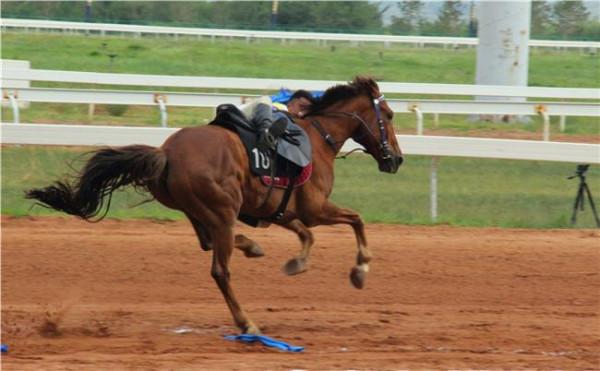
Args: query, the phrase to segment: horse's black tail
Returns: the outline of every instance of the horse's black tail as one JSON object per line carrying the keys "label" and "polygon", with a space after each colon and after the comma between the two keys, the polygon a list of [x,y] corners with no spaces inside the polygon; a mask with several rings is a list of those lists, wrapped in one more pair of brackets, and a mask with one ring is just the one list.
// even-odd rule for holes
{"label": "horse's black tail", "polygon": [[[110,206],[111,195],[116,189],[130,184],[147,190],[148,185],[159,181],[166,169],[167,159],[163,151],[158,148],[142,145],[132,145],[123,147],[105,148],[95,151],[78,175],[69,181],[58,181],[47,187],[26,191],[26,198],[36,200],[43,206],[57,210],[89,220],[102,212],[106,203],[106,213]],[[104,201],[108,195],[108,202]],[[103,214],[99,219],[104,218]]]}

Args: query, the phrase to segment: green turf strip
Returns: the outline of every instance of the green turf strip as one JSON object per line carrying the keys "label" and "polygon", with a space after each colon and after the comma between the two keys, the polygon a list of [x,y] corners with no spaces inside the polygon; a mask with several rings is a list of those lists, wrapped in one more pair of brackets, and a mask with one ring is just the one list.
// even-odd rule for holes
{"label": "green turf strip", "polygon": [[[439,165],[438,175],[439,209],[439,223],[464,226],[491,226],[537,228],[568,228],[572,207],[578,184],[576,180],[566,180],[575,170],[575,164],[544,162],[448,158],[441,158]],[[376,222],[414,224],[430,224],[429,211],[429,175],[431,158],[409,155],[398,173],[393,175],[380,173],[374,160],[369,156],[357,154],[345,160],[336,160],[336,180],[332,200],[339,205],[357,210],[367,222]],[[59,215],[39,207],[31,208],[32,202],[23,199],[23,190],[33,187],[44,186],[69,171],[68,164],[86,150],[60,147],[6,146],[2,148],[2,213],[6,215]],[[131,207],[145,198],[130,190],[115,193],[109,217],[122,218],[143,218],[174,219],[183,218],[181,213],[164,208],[156,202]],[[589,170],[588,182],[598,202],[600,202],[600,171],[596,166]],[[586,202],[586,210],[579,215],[578,227],[594,227],[589,206]],[[79,169],[78,162],[73,165]]]}

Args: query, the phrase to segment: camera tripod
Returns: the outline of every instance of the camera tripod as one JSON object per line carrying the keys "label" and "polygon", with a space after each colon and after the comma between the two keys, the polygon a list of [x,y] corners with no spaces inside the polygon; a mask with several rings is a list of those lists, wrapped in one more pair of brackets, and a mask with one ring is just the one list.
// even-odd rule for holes
{"label": "camera tripod", "polygon": [[579,210],[583,211],[584,209],[585,194],[587,194],[591,207],[595,220],[597,227],[600,228],[600,222],[592,196],[591,192],[587,183],[585,174],[589,168],[589,164],[584,165],[578,165],[575,175],[569,177],[566,179],[573,179],[577,177],[579,178],[579,186],[573,208],[573,213],[571,219],[571,224],[575,225],[576,222],[577,212]]}

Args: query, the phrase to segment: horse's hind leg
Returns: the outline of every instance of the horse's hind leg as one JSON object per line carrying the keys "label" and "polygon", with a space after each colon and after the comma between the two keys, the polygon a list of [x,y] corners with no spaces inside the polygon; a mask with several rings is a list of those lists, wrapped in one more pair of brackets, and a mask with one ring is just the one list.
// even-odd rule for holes
{"label": "horse's hind leg", "polygon": [[234,245],[234,241],[233,228],[225,226],[213,231],[213,259],[212,263],[211,274],[221,291],[238,327],[245,333],[256,334],[260,333],[258,328],[247,316],[240,306],[235,297],[229,282],[230,278],[229,268],[228,270],[229,261]]}
{"label": "horse's hind leg", "polygon": [[311,247],[313,246],[314,240],[312,232],[299,219],[295,219],[290,222],[281,226],[297,233],[302,245],[300,255],[291,259],[284,265],[283,270],[287,275],[294,275],[306,271],[307,267],[306,267]]}
{"label": "horse's hind leg", "polygon": [[[257,243],[241,234],[235,235],[235,247],[243,252],[246,257],[261,257],[265,255],[262,249]],[[199,241],[201,247],[204,251],[208,251],[212,250],[212,246],[213,244],[208,233],[207,232],[205,227],[193,217],[188,215],[188,217],[195,231]]]}
{"label": "horse's hind leg", "polygon": [[366,275],[369,270],[369,265],[372,255],[368,247],[364,230],[364,224],[360,216],[352,210],[348,209],[340,208],[328,201],[323,207],[318,219],[318,224],[350,224],[354,231],[357,243],[358,252],[357,255],[357,265],[352,268],[350,276],[351,282],[356,288],[363,288]]}
{"label": "horse's hind leg", "polygon": [[203,225],[192,216],[188,215],[188,217],[191,223],[198,238],[201,247],[204,251],[208,251],[212,250],[212,242],[208,233]]}

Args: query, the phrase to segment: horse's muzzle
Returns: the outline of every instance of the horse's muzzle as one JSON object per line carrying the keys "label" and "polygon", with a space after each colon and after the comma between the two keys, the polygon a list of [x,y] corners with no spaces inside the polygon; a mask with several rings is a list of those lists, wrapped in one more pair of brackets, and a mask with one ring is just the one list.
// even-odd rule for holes
{"label": "horse's muzzle", "polygon": [[401,156],[391,155],[390,157],[386,159],[381,161],[379,164],[379,169],[381,172],[392,173],[396,173],[403,162],[403,157]]}

